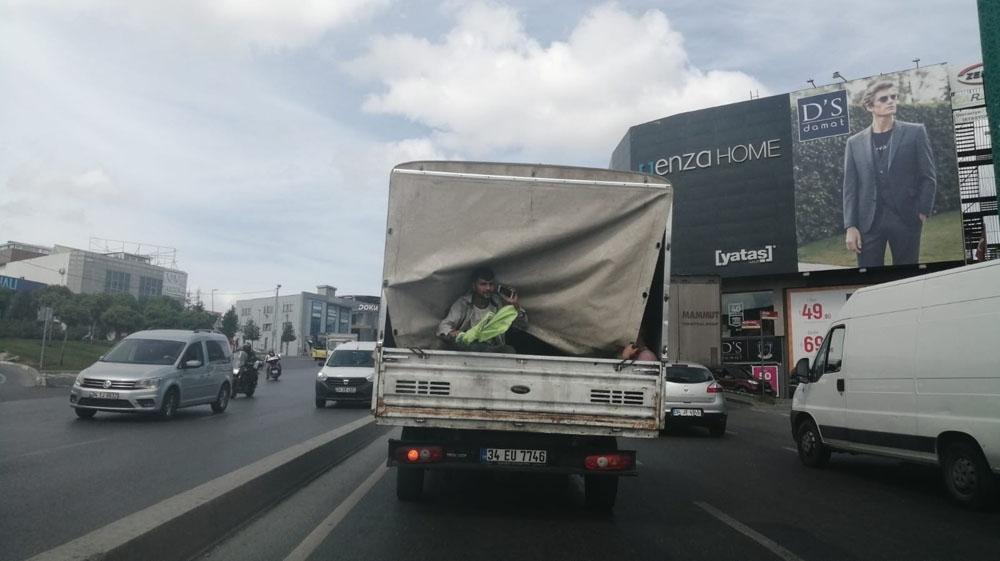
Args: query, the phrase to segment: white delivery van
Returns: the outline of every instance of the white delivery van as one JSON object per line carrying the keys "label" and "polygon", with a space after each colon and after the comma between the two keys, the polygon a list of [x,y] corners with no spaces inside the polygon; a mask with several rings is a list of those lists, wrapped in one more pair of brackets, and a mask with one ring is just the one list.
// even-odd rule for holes
{"label": "white delivery van", "polygon": [[874,454],[941,466],[947,488],[956,502],[979,508],[994,500],[1000,468],[1000,303],[1000,261],[973,265],[864,288],[853,294],[830,329],[811,366],[807,358],[799,361],[794,374],[801,381],[792,403],[791,426],[801,461],[812,468],[827,464],[831,451]]}

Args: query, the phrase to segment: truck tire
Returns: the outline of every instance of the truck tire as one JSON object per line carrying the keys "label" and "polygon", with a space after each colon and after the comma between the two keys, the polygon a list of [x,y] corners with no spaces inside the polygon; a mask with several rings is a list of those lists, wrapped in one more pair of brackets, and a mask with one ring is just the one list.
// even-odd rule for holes
{"label": "truck tire", "polygon": [[798,453],[800,460],[805,466],[816,468],[824,467],[830,459],[831,451],[827,446],[823,444],[820,434],[815,424],[812,420],[806,420],[798,425],[798,429],[796,433],[796,440]]}
{"label": "truck tire", "polygon": [[609,511],[614,508],[618,488],[619,476],[584,475],[585,491],[585,501],[587,508],[600,511]]}
{"label": "truck tire", "polygon": [[411,468],[397,467],[397,473],[396,492],[398,501],[413,502],[420,500],[423,490],[424,472],[424,468]]}
{"label": "truck tire", "polygon": [[944,450],[942,470],[946,486],[952,498],[958,503],[964,506],[975,509],[983,509],[991,506],[996,499],[997,489],[997,481],[978,446],[968,441],[960,440],[949,443]]}

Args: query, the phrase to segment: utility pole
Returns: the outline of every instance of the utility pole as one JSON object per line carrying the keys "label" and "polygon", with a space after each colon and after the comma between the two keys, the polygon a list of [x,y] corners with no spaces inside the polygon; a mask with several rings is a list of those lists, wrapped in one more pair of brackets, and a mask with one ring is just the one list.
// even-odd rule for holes
{"label": "utility pole", "polygon": [[[275,295],[273,315],[272,322],[272,341],[271,339],[272,347],[276,345],[277,339],[276,332],[277,334],[278,312],[278,294],[281,287],[281,283],[276,285]],[[277,347],[280,349],[280,346]]]}
{"label": "utility pole", "polygon": [[214,306],[214,293],[219,289],[213,288],[211,290],[211,310],[214,314],[215,311]]}

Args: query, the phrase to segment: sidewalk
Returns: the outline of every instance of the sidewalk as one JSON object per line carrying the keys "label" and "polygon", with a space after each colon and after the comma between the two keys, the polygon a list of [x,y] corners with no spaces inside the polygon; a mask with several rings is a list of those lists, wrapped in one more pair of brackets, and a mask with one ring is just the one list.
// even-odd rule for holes
{"label": "sidewalk", "polygon": [[747,394],[729,392],[725,392],[725,396],[727,401],[751,406],[757,408],[762,408],[785,412],[790,411],[792,399],[788,398],[776,398],[769,396],[760,397]]}

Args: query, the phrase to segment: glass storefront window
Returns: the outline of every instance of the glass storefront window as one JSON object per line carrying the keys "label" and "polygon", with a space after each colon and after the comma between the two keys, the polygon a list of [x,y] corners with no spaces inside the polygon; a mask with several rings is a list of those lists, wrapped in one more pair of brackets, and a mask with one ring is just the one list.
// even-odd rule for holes
{"label": "glass storefront window", "polygon": [[[751,292],[722,294],[721,299],[722,307],[721,311],[722,317],[721,325],[723,337],[761,336],[761,332],[757,329],[742,329],[741,325],[743,321],[750,320],[760,321],[760,312],[764,310],[774,311],[773,296],[773,291]],[[774,336],[774,321],[765,321],[761,323],[764,336]]]}

